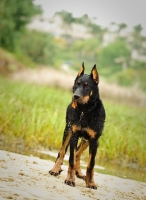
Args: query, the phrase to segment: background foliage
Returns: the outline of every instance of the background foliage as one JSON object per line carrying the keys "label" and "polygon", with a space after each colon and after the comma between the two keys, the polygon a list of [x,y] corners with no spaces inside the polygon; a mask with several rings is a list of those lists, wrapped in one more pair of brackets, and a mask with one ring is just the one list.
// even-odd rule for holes
{"label": "background foliage", "polygon": [[17,46],[18,40],[24,32],[26,27],[25,27],[30,21],[33,16],[42,12],[40,7],[35,5],[34,5],[32,0],[24,0],[26,1],[15,0],[11,1],[7,0],[1,0],[0,3],[0,46],[9,50],[13,51],[15,50]]}
{"label": "background foliage", "polygon": [[[66,34],[57,38],[53,35],[44,32],[28,30],[26,25],[30,22],[33,17],[42,13],[41,7],[35,5],[32,0],[24,0],[26,1],[15,0],[11,1],[7,0],[0,0],[0,47],[13,52],[18,59],[28,66],[37,66],[35,63],[48,66],[52,66],[58,68],[64,63],[68,63],[73,70],[78,69],[79,63],[85,62],[87,67],[88,65],[90,69],[90,63],[98,63],[98,67],[102,76],[106,78],[107,80],[121,85],[128,86],[136,85],[142,90],[146,91],[146,85],[145,81],[146,71],[146,63],[142,61],[136,61],[131,58],[132,53],[135,49],[143,55],[146,55],[146,49],[144,44],[146,43],[146,37],[141,35],[142,27],[140,24],[133,27],[133,30],[128,37],[122,36],[122,31],[128,27],[125,23],[117,24],[112,21],[111,26],[116,25],[118,29],[113,33],[117,36],[115,40],[107,45],[104,45],[103,40],[105,34],[112,32],[107,28],[103,28],[90,19],[86,13],[84,16],[77,18],[73,17],[72,13],[65,11],[60,11],[54,14],[59,15],[62,19],[62,27],[66,30]],[[84,40],[72,38],[69,34],[69,31],[73,23],[79,24],[86,27],[93,38],[91,38]],[[86,67],[88,73],[88,66],[87,68]]]}

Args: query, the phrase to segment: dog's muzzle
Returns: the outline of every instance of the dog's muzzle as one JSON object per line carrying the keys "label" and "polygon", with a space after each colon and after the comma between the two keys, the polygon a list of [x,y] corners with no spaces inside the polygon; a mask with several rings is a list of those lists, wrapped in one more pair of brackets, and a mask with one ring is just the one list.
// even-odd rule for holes
{"label": "dog's muzzle", "polygon": [[77,101],[79,100],[81,96],[81,92],[79,88],[73,93],[73,98],[76,102]]}
{"label": "dog's muzzle", "polygon": [[84,104],[88,103],[89,99],[89,96],[88,95],[84,96],[83,97],[82,92],[80,88],[78,88],[73,94],[73,100],[80,104]]}

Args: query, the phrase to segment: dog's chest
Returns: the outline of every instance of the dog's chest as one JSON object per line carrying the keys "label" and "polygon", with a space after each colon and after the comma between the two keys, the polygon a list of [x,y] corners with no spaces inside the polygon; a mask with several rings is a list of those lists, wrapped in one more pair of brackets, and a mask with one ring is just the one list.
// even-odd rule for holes
{"label": "dog's chest", "polygon": [[92,121],[90,113],[87,113],[81,112],[80,116],[78,118],[78,122],[77,122],[81,129],[83,129],[89,127],[90,125],[91,119]]}
{"label": "dog's chest", "polygon": [[86,116],[85,118],[85,115],[82,111],[79,117],[78,116],[79,122],[79,124],[81,128],[86,127],[88,124],[88,120]]}

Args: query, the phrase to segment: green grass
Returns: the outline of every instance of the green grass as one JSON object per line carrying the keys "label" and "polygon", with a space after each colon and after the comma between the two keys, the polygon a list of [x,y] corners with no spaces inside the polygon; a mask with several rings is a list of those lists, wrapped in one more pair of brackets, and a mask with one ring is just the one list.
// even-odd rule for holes
{"label": "green grass", "polygon": [[128,162],[137,163],[141,166],[142,166],[146,165],[146,139],[145,135],[146,131],[146,125],[145,121],[146,117],[146,112],[135,107],[129,107],[125,105],[118,104],[111,102],[105,102],[105,107],[107,115],[105,130],[103,135],[100,141],[100,157],[107,159],[110,161],[112,160],[116,162]]}
{"label": "green grass", "polygon": [[[4,78],[0,78],[0,133],[6,136],[11,140],[16,137],[24,139],[27,147],[35,148],[42,146],[51,149],[60,149],[62,141],[62,136],[65,125],[65,118],[66,108],[71,99],[71,93],[65,90],[51,87],[34,85],[21,82],[15,82]],[[103,134],[100,139],[100,145],[97,158],[99,161],[104,160],[117,163],[124,162],[133,162],[138,164],[139,166],[144,167],[146,163],[146,125],[145,121],[146,117],[146,111],[136,107],[131,107],[113,102],[103,100],[105,107],[107,116],[105,124],[105,128]]]}
{"label": "green grass", "polygon": [[48,87],[41,87],[33,85],[29,85],[24,83],[16,83],[6,80],[2,79],[4,80],[0,80],[0,94],[1,98],[0,109],[0,129],[1,133],[8,135],[12,137],[15,136],[24,138],[26,142],[26,145],[31,146],[39,144],[46,146],[50,148],[52,147],[56,148],[60,146],[61,142],[62,132],[64,128],[65,120],[64,121],[65,112],[65,108],[67,104],[67,99],[69,99],[69,93],[61,90]]}

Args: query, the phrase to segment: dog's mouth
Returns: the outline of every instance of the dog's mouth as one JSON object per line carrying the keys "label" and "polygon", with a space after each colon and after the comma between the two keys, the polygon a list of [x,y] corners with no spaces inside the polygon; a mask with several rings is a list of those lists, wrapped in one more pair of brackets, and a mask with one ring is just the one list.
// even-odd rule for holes
{"label": "dog's mouth", "polygon": [[89,100],[89,96],[79,96],[73,95],[73,99],[72,97],[73,101],[74,101],[80,104],[87,104]]}

